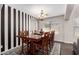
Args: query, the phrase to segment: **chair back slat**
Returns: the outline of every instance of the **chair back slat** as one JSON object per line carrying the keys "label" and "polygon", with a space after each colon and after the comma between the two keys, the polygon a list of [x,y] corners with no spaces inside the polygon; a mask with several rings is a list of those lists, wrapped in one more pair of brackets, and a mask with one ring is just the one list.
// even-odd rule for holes
{"label": "chair back slat", "polygon": [[42,37],[42,45],[43,47],[48,46],[49,38],[49,33],[44,33],[44,35],[43,33],[44,37]]}
{"label": "chair back slat", "polygon": [[[28,35],[28,31],[20,31],[19,35],[22,37],[27,36]],[[22,38],[22,40],[24,43],[28,43],[28,39],[24,38]]]}

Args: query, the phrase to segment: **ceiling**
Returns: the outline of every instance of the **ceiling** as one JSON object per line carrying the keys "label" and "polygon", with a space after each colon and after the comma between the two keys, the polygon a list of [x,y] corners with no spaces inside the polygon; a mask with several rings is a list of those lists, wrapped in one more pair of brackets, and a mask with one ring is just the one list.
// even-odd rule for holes
{"label": "ceiling", "polygon": [[47,13],[49,18],[50,17],[62,15],[64,15],[66,11],[65,10],[66,7],[65,6],[67,5],[63,4],[8,4],[11,6],[15,8],[23,11],[35,17],[38,17],[40,15],[40,11],[43,10],[45,10]]}

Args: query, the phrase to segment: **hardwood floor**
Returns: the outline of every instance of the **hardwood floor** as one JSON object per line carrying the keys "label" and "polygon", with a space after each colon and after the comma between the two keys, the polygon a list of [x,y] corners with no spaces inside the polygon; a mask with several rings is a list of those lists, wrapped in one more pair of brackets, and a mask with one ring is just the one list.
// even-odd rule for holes
{"label": "hardwood floor", "polygon": [[[52,50],[49,54],[50,55],[73,55],[73,51],[72,53],[73,49],[73,46],[71,44],[63,43],[55,42],[54,46]],[[12,50],[5,53],[2,54],[4,55],[23,55],[25,54],[20,54],[21,48],[22,47],[18,47],[18,48]],[[35,55],[44,55],[42,53],[37,51]],[[26,55],[28,55],[27,53]]]}
{"label": "hardwood floor", "polygon": [[71,44],[61,43],[61,53],[59,54],[64,55],[73,55],[73,45]]}

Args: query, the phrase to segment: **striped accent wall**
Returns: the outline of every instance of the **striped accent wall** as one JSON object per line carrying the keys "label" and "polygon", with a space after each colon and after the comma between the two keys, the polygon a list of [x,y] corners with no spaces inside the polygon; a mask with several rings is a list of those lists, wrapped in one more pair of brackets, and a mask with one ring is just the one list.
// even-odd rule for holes
{"label": "striped accent wall", "polygon": [[13,13],[14,21],[14,47],[16,47],[16,9],[13,9]]}
{"label": "striped accent wall", "polygon": [[29,21],[30,23],[29,18],[29,14],[28,17],[28,33],[29,31]]}
{"label": "striped accent wall", "polygon": [[17,9],[7,5],[3,5],[1,11],[1,18],[0,23],[1,25],[0,26],[1,30],[0,28],[1,33],[0,31],[0,36],[1,40],[0,38],[1,43],[0,41],[2,48],[1,49],[1,53],[9,50],[10,49],[14,49],[14,48],[22,45],[22,41],[21,38],[15,37],[21,33],[18,32],[28,30],[29,31],[30,20],[31,16],[26,13],[22,11],[18,10]]}
{"label": "striped accent wall", "polygon": [[[20,35],[20,11],[18,11],[18,35]],[[18,41],[18,45],[20,45],[20,38],[18,38],[19,40]]]}
{"label": "striped accent wall", "polygon": [[1,10],[0,12],[0,55],[1,53]]}
{"label": "striped accent wall", "polygon": [[12,48],[11,47],[11,7],[8,6],[8,49]]}
{"label": "striped accent wall", "polygon": [[5,39],[4,34],[5,33],[4,30],[5,25],[4,27],[4,22],[5,14],[4,16],[5,10],[5,5],[3,5],[1,11],[1,46],[2,44],[1,52],[5,51],[5,42],[4,37]]}

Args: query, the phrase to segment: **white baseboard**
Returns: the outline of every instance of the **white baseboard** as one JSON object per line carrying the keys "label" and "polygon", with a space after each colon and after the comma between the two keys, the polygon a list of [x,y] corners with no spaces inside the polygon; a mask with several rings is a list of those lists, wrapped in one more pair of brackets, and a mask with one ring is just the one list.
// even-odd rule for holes
{"label": "white baseboard", "polygon": [[16,49],[17,48],[22,46],[20,45],[18,46],[5,51],[1,52],[0,55],[12,50]]}
{"label": "white baseboard", "polygon": [[73,42],[70,42],[64,41],[64,43],[73,44]]}
{"label": "white baseboard", "polygon": [[69,44],[73,44],[73,42],[63,41],[54,41],[56,42],[65,43]]}

